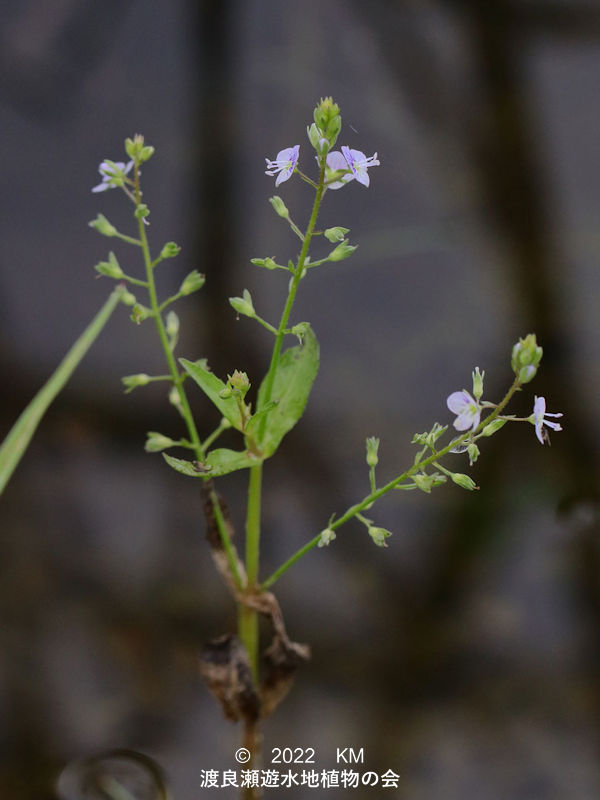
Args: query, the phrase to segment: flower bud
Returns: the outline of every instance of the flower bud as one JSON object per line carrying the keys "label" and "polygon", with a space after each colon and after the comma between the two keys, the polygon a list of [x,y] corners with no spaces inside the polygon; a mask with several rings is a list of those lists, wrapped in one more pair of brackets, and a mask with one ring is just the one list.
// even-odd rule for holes
{"label": "flower bud", "polygon": [[366,439],[366,459],[368,467],[375,467],[378,463],[378,450],[380,442],[379,438],[374,437],[370,437]]}
{"label": "flower bud", "polygon": [[126,290],[121,296],[121,301],[124,305],[129,306],[134,306],[137,302],[134,294]]}
{"label": "flower bud", "polygon": [[464,474],[456,473],[452,473],[451,476],[452,480],[458,485],[467,490],[472,491],[478,489],[477,485],[475,483],[468,475]]}
{"label": "flower bud", "polygon": [[172,258],[177,256],[181,250],[181,247],[174,242],[170,241],[165,244],[162,249],[160,255],[160,259],[165,259]]}
{"label": "flower bud", "polygon": [[150,211],[146,204],[140,203],[142,204],[137,205],[135,210],[134,215],[136,219],[145,219],[149,215]]}
{"label": "flower bud", "polygon": [[112,278],[119,279],[125,276],[120,266],[114,253],[111,251],[108,257],[108,261],[99,263],[94,267],[99,274]]}
{"label": "flower bud", "polygon": [[537,343],[535,334],[529,334],[525,338],[521,338],[518,343],[514,345],[511,357],[511,366],[516,375],[520,383],[526,383],[530,381],[534,378],[543,354],[543,349]]}
{"label": "flower bud", "polygon": [[186,296],[202,288],[205,282],[205,276],[196,270],[192,270],[184,279],[179,290],[180,295]]}
{"label": "flower bud", "polygon": [[172,310],[168,312],[166,319],[166,324],[165,328],[167,335],[171,340],[175,339],[178,335],[180,326],[179,318],[175,311]]}
{"label": "flower bud", "polygon": [[488,437],[492,435],[499,430],[506,424],[507,420],[497,418],[485,426],[481,432],[482,435]]}
{"label": "flower bud", "polygon": [[344,259],[350,256],[357,248],[357,246],[351,246],[347,244],[348,240],[344,240],[330,253],[326,260],[329,261],[336,262]]}
{"label": "flower bud", "polygon": [[139,303],[137,303],[133,308],[131,316],[132,321],[139,324],[146,319],[154,315],[153,314],[152,310],[146,307]]}
{"label": "flower bud", "polygon": [[150,381],[150,376],[144,373],[132,375],[122,377],[121,380],[126,388],[124,393],[129,393],[139,386],[143,386],[147,385]]}
{"label": "flower bud", "polygon": [[269,199],[269,201],[277,214],[281,217],[285,219],[289,219],[289,212],[283,200],[278,196],[274,196]]}
{"label": "flower bud", "polygon": [[339,226],[335,227],[329,228],[324,231],[324,235],[326,239],[330,242],[335,244],[343,241],[345,236],[349,231],[349,229]]}
{"label": "flower bud", "polygon": [[339,125],[341,126],[340,110],[338,105],[334,103],[332,97],[327,97],[321,99],[314,111],[314,121],[319,129],[328,135],[328,128],[332,125],[332,131],[335,127],[337,123],[333,121],[339,118]]}
{"label": "flower bud", "polygon": [[383,528],[374,526],[368,526],[368,533],[371,538],[376,545],[380,547],[387,547],[385,539],[392,535],[391,532]]}
{"label": "flower bud", "polygon": [[322,531],[320,535],[320,539],[317,546],[319,547],[328,546],[336,537],[335,532],[331,528],[327,528]]}
{"label": "flower bud", "polygon": [[470,442],[467,446],[466,451],[469,457],[469,462],[471,466],[476,462],[480,454],[480,451],[478,447],[474,442]]}
{"label": "flower bud", "polygon": [[250,293],[247,289],[243,289],[243,297],[233,297],[228,299],[231,305],[237,313],[252,318],[256,316],[255,311]]}
{"label": "flower bud", "polygon": [[269,257],[264,259],[258,258],[254,258],[249,261],[254,265],[264,267],[271,270],[278,268],[277,265],[273,258]]}
{"label": "flower bud", "polygon": [[483,392],[483,383],[485,371],[480,373],[479,368],[480,367],[476,367],[472,374],[473,386],[473,396],[476,401],[478,401],[481,399]]}
{"label": "flower bud", "polygon": [[146,452],[152,453],[159,452],[176,444],[172,439],[157,432],[148,432],[144,448]]}
{"label": "flower bud", "polygon": [[228,381],[229,385],[235,393],[239,393],[243,396],[246,394],[250,387],[250,383],[246,373],[238,370],[235,370],[231,376],[228,376]]}
{"label": "flower bud", "polygon": [[154,147],[144,144],[144,137],[140,134],[135,134],[134,139],[128,138],[125,141],[125,149],[129,157],[139,164],[143,163],[151,158],[155,150]]}
{"label": "flower bud", "polygon": [[104,215],[98,214],[95,220],[93,220],[87,224],[101,234],[109,237],[116,236],[117,230],[108,220]]}

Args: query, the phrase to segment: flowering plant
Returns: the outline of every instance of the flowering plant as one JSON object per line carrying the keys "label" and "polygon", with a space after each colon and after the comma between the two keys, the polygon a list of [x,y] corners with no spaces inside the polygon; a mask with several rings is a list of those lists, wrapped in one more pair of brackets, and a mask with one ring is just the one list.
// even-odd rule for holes
{"label": "flowering plant", "polygon": [[[203,497],[208,539],[215,565],[238,608],[238,629],[207,644],[201,656],[201,671],[228,719],[242,723],[244,744],[250,755],[249,767],[259,763],[261,721],[273,712],[288,691],[295,671],[309,656],[309,647],[292,641],[286,629],[283,614],[271,589],[282,576],[311,550],[331,546],[343,526],[353,518],[361,522],[376,547],[387,547],[391,533],[365,516],[382,497],[394,490],[420,490],[427,494],[449,480],[469,492],[478,488],[470,475],[452,470],[441,462],[451,453],[466,453],[471,466],[480,455],[478,441],[495,434],[508,422],[530,422],[540,443],[548,441],[547,427],[560,432],[561,426],[547,418],[562,416],[546,412],[545,398],[536,396],[532,415],[522,419],[504,412],[512,396],[535,377],[543,352],[532,333],[513,345],[511,364],[514,377],[503,398],[495,403],[484,399],[484,372],[477,367],[472,373],[472,389],[451,392],[446,405],[456,417],[452,425],[457,433],[441,443],[450,426],[437,423],[411,440],[418,449],[407,466],[382,483],[377,480],[380,440],[371,436],[365,441],[369,491],[360,501],[331,516],[324,527],[266,577],[260,571],[261,512],[264,462],[274,456],[286,435],[301,419],[319,368],[319,342],[308,321],[292,322],[292,313],[301,282],[312,268],[346,259],[357,249],[348,239],[349,227],[316,228],[327,191],[343,189],[354,181],[369,188],[369,169],[380,165],[376,152],[372,157],[345,145],[335,150],[342,125],[339,107],[328,97],[318,104],[306,136],[315,153],[317,173],[314,178],[300,170],[300,145],[283,148],[273,160],[266,158],[266,174],[279,186],[297,176],[315,191],[310,217],[303,228],[294,221],[282,197],[273,196],[269,202],[300,242],[300,254],[284,263],[268,256],[250,260],[257,267],[288,273],[288,291],[279,321],[271,322],[261,316],[248,289],[228,300],[236,313],[257,322],[274,336],[268,368],[255,393],[247,373],[239,369],[223,378],[213,373],[204,357],[193,361],[177,355],[180,323],[172,304],[203,288],[205,277],[195,269],[188,273],[176,294],[160,301],[156,280],[157,266],[180,253],[174,241],[165,243],[157,256],[152,257],[148,235],[149,206],[142,202],[141,168],[155,153],[139,134],[125,141],[127,161],[102,161],[99,168],[102,179],[92,192],[121,189],[132,203],[136,234],[123,234],[100,213],[90,224],[97,232],[136,248],[142,254],[143,272],[136,276],[126,271],[113,251],[95,266],[99,274],[119,282],[70,366],[71,371],[119,302],[127,305],[136,326],[152,319],[165,360],[166,374],[152,375],[142,372],[121,378],[127,393],[156,381],[168,385],[168,399],[182,420],[184,431],[173,436],[157,431],[148,431],[145,448],[149,453],[161,453],[167,465],[182,475],[197,480]],[[27,443],[22,426],[32,433],[44,410],[71,373],[68,369],[52,377],[41,404],[26,411],[0,449],[0,477],[7,481]],[[248,474],[244,559],[240,558],[232,538],[232,525],[224,499],[216,492],[215,479],[241,469]],[[218,412],[219,422],[211,432],[199,432],[187,394],[190,384],[195,385]],[[260,615],[269,621],[272,637],[267,648],[261,648],[258,621]],[[239,442],[236,449],[216,445],[224,431],[235,431]],[[312,255],[312,246],[320,241],[325,245],[315,259]],[[247,787],[244,797],[259,797],[258,788]],[[174,447],[188,455],[166,453]]]}

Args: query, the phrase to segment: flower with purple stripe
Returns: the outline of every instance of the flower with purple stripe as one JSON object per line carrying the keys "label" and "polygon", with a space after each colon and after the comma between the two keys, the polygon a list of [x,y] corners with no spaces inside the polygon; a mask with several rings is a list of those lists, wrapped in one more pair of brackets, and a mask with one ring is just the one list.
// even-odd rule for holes
{"label": "flower with purple stripe", "polygon": [[368,158],[362,151],[352,149],[346,146],[342,146],[341,150],[345,160],[354,178],[360,183],[367,187],[369,186],[370,180],[368,173],[368,167],[381,165],[377,157],[377,153]]}
{"label": "flower with purple stripe", "polygon": [[105,160],[99,165],[99,171],[102,177],[101,183],[91,189],[92,192],[100,192],[123,185],[125,181],[125,177],[130,171],[134,164],[133,159],[126,164],[123,162],[116,162]]}
{"label": "flower with purple stripe", "polygon": [[481,415],[481,405],[465,390],[452,393],[447,399],[447,406],[451,412],[457,415],[457,419],[453,423],[454,427],[459,431],[465,431],[471,428],[475,430],[479,424]]}
{"label": "flower with purple stripe", "polygon": [[546,412],[546,403],[545,398],[536,396],[534,400],[534,406],[533,413],[529,419],[535,427],[536,435],[541,444],[549,441],[549,437],[548,432],[542,427],[545,425],[556,431],[561,431],[562,427],[559,423],[550,421],[545,417],[562,417],[563,413],[554,413]]}
{"label": "flower with purple stripe", "polygon": [[268,168],[264,173],[271,176],[278,174],[275,184],[277,186],[286,181],[292,176],[297,164],[299,156],[299,145],[294,146],[278,152],[276,159],[273,160],[265,159]]}

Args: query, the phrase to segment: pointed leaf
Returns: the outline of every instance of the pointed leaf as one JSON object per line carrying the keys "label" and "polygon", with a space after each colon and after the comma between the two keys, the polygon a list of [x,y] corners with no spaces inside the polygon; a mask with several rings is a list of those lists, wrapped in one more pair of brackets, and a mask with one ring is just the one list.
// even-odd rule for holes
{"label": "pointed leaf", "polygon": [[234,451],[223,447],[209,452],[205,461],[201,463],[189,461],[173,457],[163,453],[163,458],[174,470],[191,477],[217,477],[238,470],[258,465],[263,460],[248,451]]}
{"label": "pointed leaf", "polygon": [[230,422],[232,426],[238,430],[242,431],[242,420],[240,411],[235,397],[221,398],[220,393],[226,388],[226,384],[204,366],[204,360],[192,362],[182,358],[178,360],[186,371],[201,388],[225,418]]}
{"label": "pointed leaf", "polygon": [[318,341],[307,323],[303,333],[303,344],[287,349],[282,355],[275,376],[270,400],[276,404],[265,416],[265,380],[261,385],[258,394],[257,407],[260,411],[249,422],[246,432],[249,438],[254,436],[264,457],[268,457],[274,453],[285,435],[292,429],[303,413],[319,367],[319,348]]}

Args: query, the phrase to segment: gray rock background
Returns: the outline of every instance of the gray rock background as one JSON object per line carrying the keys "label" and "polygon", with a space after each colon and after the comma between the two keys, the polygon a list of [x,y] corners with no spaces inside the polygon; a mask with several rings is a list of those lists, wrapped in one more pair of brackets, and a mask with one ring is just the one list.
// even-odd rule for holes
{"label": "gray rock background", "polygon": [[[449,419],[444,397],[468,384],[475,364],[486,370],[487,396],[498,397],[510,381],[509,350],[519,336],[535,330],[546,353],[532,390],[565,414],[565,431],[542,449],[529,427],[511,429],[489,441],[472,473],[482,489],[476,494],[445,487],[430,497],[412,493],[387,498],[371,514],[394,534],[386,551],[373,547],[360,525],[346,527],[331,548],[312,552],[276,589],[293,639],[311,643],[314,659],[299,675],[293,692],[265,729],[265,747],[313,746],[321,768],[333,766],[336,746],[365,747],[365,768],[401,773],[399,788],[386,796],[411,799],[596,798],[600,790],[598,755],[600,575],[598,541],[598,339],[600,176],[598,85],[600,78],[600,9],[584,2],[350,2],[215,2],[115,0],[8,0],[0,27],[0,158],[2,174],[0,284],[1,437],[109,293],[109,281],[94,279],[93,267],[113,246],[86,226],[99,210],[125,230],[129,211],[119,193],[90,194],[102,158],[120,158],[124,138],[141,131],[158,152],[144,171],[145,197],[152,210],[151,240],[157,253],[166,239],[182,244],[182,255],[159,269],[165,297],[193,267],[207,274],[206,288],[178,306],[183,328],[179,354],[207,358],[218,375],[242,367],[257,383],[268,364],[269,334],[231,311],[226,298],[248,288],[267,320],[279,315],[286,279],[249,265],[251,256],[293,257],[297,242],[266,201],[275,192],[263,159],[296,142],[310,170],[304,131],[319,97],[332,94],[343,110],[343,142],[381,158],[368,191],[356,184],[327,197],[321,223],[345,225],[360,248],[352,259],[315,271],[303,285],[294,319],[309,319],[321,341],[322,365],[307,414],[266,469],[263,562],[265,575],[367,490],[364,437],[382,437],[380,474],[391,477],[410,461],[412,434]],[[239,732],[225,721],[198,677],[196,656],[203,642],[235,626],[235,612],[210,563],[197,487],[142,450],[146,430],[181,434],[160,386],[123,395],[120,375],[163,370],[152,331],[133,326],[121,309],[51,409],[0,503],[0,795],[19,800],[54,798],[56,778],[65,763],[119,746],[144,751],[165,768],[176,800],[199,799],[201,769],[231,769]],[[245,476],[241,472],[221,481],[238,529],[242,530]],[[311,192],[298,180],[278,189],[298,221],[307,215]],[[198,393],[194,398],[201,427],[210,431],[214,417]],[[338,796],[339,791],[297,790],[285,797]],[[133,273],[136,254],[124,245],[117,254]],[[516,413],[530,414],[530,396],[516,401]]]}

